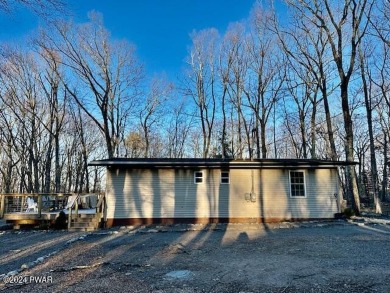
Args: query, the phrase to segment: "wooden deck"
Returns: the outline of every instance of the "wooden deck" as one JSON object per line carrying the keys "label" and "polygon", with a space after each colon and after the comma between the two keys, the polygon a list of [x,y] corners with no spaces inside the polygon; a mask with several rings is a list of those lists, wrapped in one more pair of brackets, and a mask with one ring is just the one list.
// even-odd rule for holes
{"label": "wooden deck", "polygon": [[[52,224],[62,211],[67,215],[68,223],[72,223],[73,219],[83,215],[96,215],[101,209],[101,200],[97,201],[95,194],[87,194],[83,195],[77,194],[0,194],[0,216],[8,223],[13,224],[14,229],[20,229],[22,225],[32,226]],[[92,201],[91,200],[91,196],[96,198]],[[90,208],[93,206],[97,206],[94,208]]]}
{"label": "wooden deck", "polygon": [[[10,213],[4,214],[3,219],[8,223],[13,224],[14,229],[20,229],[21,225],[38,225],[45,222],[54,222],[59,215],[60,211],[54,212],[42,212],[40,216],[38,213],[28,212],[22,212]],[[82,210],[84,209],[79,209],[77,214],[80,215],[88,214],[89,215],[96,215],[96,209],[90,209]],[[68,210],[64,210],[64,214],[68,214]]]}
{"label": "wooden deck", "polygon": [[[58,216],[60,212],[61,211],[57,211],[55,212],[42,212],[40,216],[38,213],[28,212],[24,212],[8,213],[4,214],[4,220],[8,221],[23,220],[55,220]],[[96,209],[79,209],[77,214],[96,214]],[[68,214],[68,210],[64,210],[64,214]]]}
{"label": "wooden deck", "polygon": [[4,214],[4,219],[7,221],[26,220],[38,220],[36,221],[43,220],[55,220],[55,219],[59,214],[59,212],[52,213],[48,213],[42,212],[40,216],[38,213],[20,212],[16,212],[18,213],[8,213]]}
{"label": "wooden deck", "polygon": [[26,213],[21,212],[19,213],[8,213],[4,214],[4,219],[7,223],[11,223],[12,224],[14,229],[20,229],[22,224],[23,225],[38,225],[47,222],[51,222],[55,221],[56,217],[58,217],[59,213],[41,213],[41,216],[37,213]]}

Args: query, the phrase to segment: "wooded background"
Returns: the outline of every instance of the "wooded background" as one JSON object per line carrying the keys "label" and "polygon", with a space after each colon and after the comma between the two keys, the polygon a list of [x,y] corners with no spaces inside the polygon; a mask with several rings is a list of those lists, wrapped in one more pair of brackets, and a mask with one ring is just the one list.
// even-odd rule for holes
{"label": "wooded background", "polygon": [[[132,43],[113,39],[104,25],[103,16],[95,12],[90,14],[88,23],[79,24],[59,18],[59,8],[66,10],[66,5],[62,1],[17,0],[48,20],[48,25],[32,36],[29,45],[1,44],[0,71],[0,192],[87,192],[102,189],[104,170],[86,167],[91,160],[118,157],[156,157],[179,158],[190,157],[249,158],[302,158],[339,160],[359,163],[342,169],[340,175],[346,197],[358,212],[361,199],[375,198],[375,203],[386,200],[388,185],[390,90],[390,4],[388,0],[348,0],[286,1],[283,13],[274,9],[271,1],[256,2],[247,19],[231,25],[222,33],[213,28],[192,32],[192,44],[186,60],[186,68],[175,81],[165,76],[147,76]],[[12,13],[12,5],[6,0],[0,0],[1,13]]]}

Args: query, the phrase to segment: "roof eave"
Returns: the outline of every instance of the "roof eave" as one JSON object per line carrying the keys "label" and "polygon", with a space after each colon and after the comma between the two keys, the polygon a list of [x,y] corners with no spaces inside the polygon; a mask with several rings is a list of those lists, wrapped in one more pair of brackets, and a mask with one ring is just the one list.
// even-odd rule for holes
{"label": "roof eave", "polygon": [[281,159],[269,160],[256,160],[252,161],[248,160],[198,160],[194,161],[188,160],[167,160],[149,159],[144,161],[140,160],[119,160],[113,159],[111,160],[98,160],[90,162],[88,166],[99,166],[123,168],[218,168],[241,169],[252,169],[256,168],[260,169],[271,168],[303,168],[307,169],[332,168],[357,164],[354,162],[330,161],[308,160],[294,160],[290,159],[286,160]]}

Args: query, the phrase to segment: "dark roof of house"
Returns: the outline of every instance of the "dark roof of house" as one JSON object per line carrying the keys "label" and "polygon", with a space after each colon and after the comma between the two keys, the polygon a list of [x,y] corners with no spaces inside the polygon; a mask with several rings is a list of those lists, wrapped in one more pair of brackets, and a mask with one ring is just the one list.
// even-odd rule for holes
{"label": "dark roof of house", "polygon": [[100,166],[113,167],[125,169],[135,169],[139,168],[146,169],[175,168],[173,169],[184,168],[192,168],[239,169],[243,169],[288,168],[292,169],[297,168],[308,168],[312,169],[323,168],[334,168],[342,166],[352,165],[357,164],[353,162],[307,159],[255,159],[249,160],[221,159],[210,159],[188,158],[178,159],[156,158],[138,158],[134,159],[124,158],[113,158],[111,159],[95,160],[89,163],[89,166]]}

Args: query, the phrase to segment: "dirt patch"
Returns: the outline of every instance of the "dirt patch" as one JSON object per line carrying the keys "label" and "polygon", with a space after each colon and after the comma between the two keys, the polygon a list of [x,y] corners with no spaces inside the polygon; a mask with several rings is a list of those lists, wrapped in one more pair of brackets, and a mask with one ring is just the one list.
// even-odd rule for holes
{"label": "dirt patch", "polygon": [[[123,227],[118,230],[105,230],[85,235],[60,232],[50,234],[42,232],[18,234],[11,232],[4,232],[0,237],[0,243],[10,243],[10,239],[28,239],[31,243],[25,242],[18,247],[13,241],[12,251],[27,247],[33,249],[39,246],[44,254],[50,253],[50,249],[58,251],[31,268],[24,269],[16,275],[25,278],[18,284],[1,283],[0,289],[12,292],[72,292],[76,291],[95,292],[99,290],[103,292],[365,292],[390,292],[390,271],[388,267],[388,252],[390,248],[390,226],[385,222],[366,221],[350,222],[286,223],[271,225],[187,225],[140,227]],[[10,257],[11,252],[1,244],[0,251],[3,261],[0,272],[4,276],[11,270],[17,270],[26,260],[27,254]],[[34,242],[35,237],[42,240]]]}

